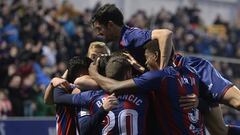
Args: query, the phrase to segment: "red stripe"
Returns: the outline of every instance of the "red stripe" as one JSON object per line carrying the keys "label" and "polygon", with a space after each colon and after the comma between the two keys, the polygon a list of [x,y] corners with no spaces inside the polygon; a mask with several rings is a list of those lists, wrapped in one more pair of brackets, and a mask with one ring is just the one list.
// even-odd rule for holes
{"label": "red stripe", "polygon": [[[61,118],[62,118],[62,114],[60,113],[63,113],[61,110],[59,114],[58,109],[57,112],[58,113],[57,116],[57,133],[58,135],[62,135],[62,125],[61,127],[62,123]],[[56,108],[59,109],[63,110],[62,109],[62,108]]]}
{"label": "red stripe", "polygon": [[62,135],[62,130],[61,123],[59,122],[57,123],[58,127],[58,132],[57,130],[58,134],[58,135]]}
{"label": "red stripe", "polygon": [[[203,135],[204,135],[204,120],[201,114],[200,113],[199,118],[198,124],[201,129],[203,129],[202,133],[200,134]],[[199,86],[198,88],[199,84],[199,81],[197,81],[195,80],[195,85],[193,85],[193,89],[194,95],[195,93],[198,97],[199,95]],[[189,76],[195,79],[197,78],[197,77],[194,73],[190,72]]]}
{"label": "red stripe", "polygon": [[[183,110],[182,108],[183,117],[183,121],[185,129],[187,129],[189,135],[195,135],[189,130],[190,122],[188,116],[188,114],[189,110]],[[180,83],[181,78],[180,74],[177,74],[177,78],[178,78],[180,82],[179,82],[177,83],[178,87],[178,89],[180,93],[181,96],[186,96],[187,94],[186,88],[184,84],[181,85]]]}
{"label": "red stripe", "polygon": [[162,80],[161,87],[162,88],[161,91],[161,93],[162,91],[161,96],[165,98],[160,98],[160,100],[164,99],[164,101],[160,101],[162,104],[167,115],[166,114],[167,120],[168,123],[167,123],[169,130],[170,128],[172,132],[170,132],[174,135],[180,135],[181,133],[181,132],[177,126],[175,125],[177,125],[175,120],[173,118],[174,115],[171,108],[171,100],[168,94],[168,90],[167,83],[168,85],[167,78],[166,78]]}
{"label": "red stripe", "polygon": [[[203,129],[202,133],[200,134],[204,135],[204,124],[202,115],[200,113],[199,118],[199,120],[198,125],[199,125],[201,129]],[[199,96],[199,86],[198,88],[199,84],[199,81],[195,81],[195,85],[193,85],[193,90],[196,95]],[[191,72],[190,73],[190,77],[193,77],[195,80],[197,78],[195,74]]]}
{"label": "red stripe", "polygon": [[[193,93],[197,95],[198,97],[199,95],[199,86],[198,88],[199,84],[197,80],[196,81],[197,78],[195,74],[191,72],[189,72],[189,76],[191,77],[191,82],[194,81],[194,85],[192,85],[193,87]],[[193,79],[195,80],[192,80]]]}
{"label": "red stripe", "polygon": [[[158,100],[157,101],[156,94],[154,93],[152,93],[153,104],[156,117],[158,122],[159,128],[160,129],[161,129],[164,135],[170,134],[168,133],[168,129],[164,128],[164,121],[162,117],[160,116],[163,116],[161,110],[160,112],[160,107],[161,107]],[[159,99],[161,99],[161,95],[160,97],[161,94],[158,94]]]}
{"label": "red stripe", "polygon": [[74,115],[75,116],[74,112],[72,107],[68,107],[67,109],[66,107],[66,113],[65,111],[67,118],[67,124],[66,122],[67,125],[66,130],[67,128],[66,133],[67,134],[75,135],[76,133],[76,128],[74,124],[73,126],[73,123],[75,119],[72,118],[75,118],[71,116]]}
{"label": "red stripe", "polygon": [[[131,135],[131,131],[129,131],[133,129],[132,124],[133,124],[132,122],[131,124],[130,118],[131,117],[127,115],[126,118],[126,123],[127,135]],[[138,124],[136,123],[134,123],[134,124]],[[130,113],[130,115],[131,115],[131,114]]]}

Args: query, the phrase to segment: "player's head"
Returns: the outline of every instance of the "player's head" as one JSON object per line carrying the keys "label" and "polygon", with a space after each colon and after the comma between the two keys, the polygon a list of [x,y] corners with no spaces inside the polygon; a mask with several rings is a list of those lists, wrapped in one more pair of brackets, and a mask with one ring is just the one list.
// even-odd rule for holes
{"label": "player's head", "polygon": [[81,58],[78,56],[76,56],[70,59],[68,64],[67,66],[68,72],[66,80],[71,83],[73,83],[76,78],[81,76],[83,75],[87,75],[88,73],[88,68],[90,64],[92,61],[88,58],[84,57],[86,58]]}
{"label": "player's head", "polygon": [[151,70],[157,70],[159,69],[160,57],[160,52],[158,44],[158,40],[153,40],[149,41],[148,43],[146,43],[145,47],[145,51],[146,63],[145,63],[148,69]]}
{"label": "player's head", "polygon": [[[103,36],[106,41],[107,42],[116,40],[116,38],[120,35],[115,35],[118,34],[120,30],[119,28],[120,28],[124,25],[123,20],[123,15],[121,11],[113,4],[105,4],[105,5],[99,8],[93,16],[91,22],[92,20],[93,28],[94,26],[94,31],[96,32],[98,36]],[[118,32],[115,31],[119,30],[118,31]]]}
{"label": "player's head", "polygon": [[[145,54],[146,60],[146,64],[149,70],[157,70],[161,67],[159,66],[160,64],[160,60],[161,62],[160,55],[160,51],[159,47],[158,40],[152,40],[148,42],[147,42],[145,46],[144,45],[145,49]],[[172,62],[172,57],[174,56],[175,50],[173,46],[172,51],[170,58],[168,62],[168,64],[169,66]]]}
{"label": "player's head", "polygon": [[104,75],[102,76],[106,76],[106,71],[105,73],[106,66],[108,62],[111,57],[110,55],[106,56],[101,56],[99,57],[98,70],[99,74]]}
{"label": "player's head", "polygon": [[127,57],[125,55],[121,54],[115,54],[117,55],[112,55],[107,64],[105,69],[106,73],[106,76],[113,79],[118,80],[125,80],[131,78],[132,78],[132,69],[131,64],[127,61]]}
{"label": "player's head", "polygon": [[93,60],[93,61],[97,59],[96,58],[100,56],[101,54],[105,54],[110,55],[110,51],[109,49],[104,42],[102,42],[94,41],[96,42],[92,42],[89,47],[88,50],[87,57]]}

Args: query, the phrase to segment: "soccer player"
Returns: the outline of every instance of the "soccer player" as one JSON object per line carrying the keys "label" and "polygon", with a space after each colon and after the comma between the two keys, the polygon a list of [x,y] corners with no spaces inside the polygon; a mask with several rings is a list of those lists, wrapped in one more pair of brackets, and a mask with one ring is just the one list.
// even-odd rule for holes
{"label": "soccer player", "polygon": [[[183,66],[187,65],[193,67],[197,73],[203,83],[208,87],[209,91],[213,98],[213,100],[227,105],[232,107],[238,110],[240,110],[240,91],[233,83],[221,76],[221,75],[213,66],[210,62],[204,59],[196,57],[185,57],[178,54],[175,54],[174,46],[173,45],[171,40],[170,42],[162,44],[161,48],[160,49],[160,54],[166,58],[164,59],[163,60],[161,56],[161,62],[163,66],[160,66],[160,69],[164,68],[164,64],[168,62],[169,59],[172,59],[172,55],[176,55],[173,60],[173,63],[177,66]],[[172,39],[172,34],[168,35],[168,39]]]}
{"label": "soccer player", "polygon": [[[103,36],[107,42],[110,41],[114,41],[118,42],[122,48],[126,48],[135,59],[142,65],[145,63],[144,57],[143,56],[144,52],[143,45],[152,39],[158,39],[159,47],[161,51],[160,56],[161,57],[160,68],[166,66],[172,53],[172,45],[173,47],[172,38],[172,32],[166,29],[159,29],[151,31],[152,30],[143,30],[136,28],[131,28],[123,24],[123,16],[120,10],[114,5],[110,4],[106,4],[98,9],[92,19],[93,26],[98,35]],[[222,77],[209,62],[199,58],[192,58],[191,57],[189,61],[187,57],[184,64],[192,66],[197,72],[200,78],[211,90],[209,90],[212,95],[218,101],[222,94],[221,102],[238,109],[240,108],[240,93],[237,87],[232,85],[233,84]],[[218,86],[219,81],[221,85]],[[204,67],[207,66],[207,68]]]}
{"label": "soccer player", "polygon": [[[111,54],[110,50],[104,42],[94,41],[96,42],[91,42],[89,47],[88,50],[87,57],[91,59],[92,61],[96,61],[96,59],[102,55],[109,55]],[[86,81],[90,83],[91,83],[92,87],[91,85],[90,88],[94,89],[98,89],[99,88],[95,81],[92,80],[89,76],[90,75],[86,75],[79,77],[75,79],[74,84],[78,86],[78,88],[82,90],[89,89],[89,85],[88,83],[87,85]]]}
{"label": "soccer player", "polygon": [[96,42],[91,42],[89,47],[88,50],[87,57],[94,61],[95,59],[104,54],[109,55],[110,55],[110,51],[109,49],[104,42],[94,41]]}
{"label": "soccer player", "polygon": [[[77,131],[77,115],[76,108],[73,106],[61,104],[56,104],[56,122],[57,122],[56,126],[57,134],[60,135],[64,135],[68,134],[75,135],[80,131]],[[74,79],[79,76],[83,74],[86,74],[87,72],[88,65],[87,60],[80,59],[80,57],[74,57],[69,61],[68,66],[68,72],[66,78],[67,81],[71,83],[73,83]],[[62,85],[62,87],[69,93],[71,93],[73,89],[74,88],[67,88],[65,89],[65,86],[69,86],[65,80],[60,78],[53,78],[47,89],[45,93],[44,99],[46,103],[52,103],[51,98],[53,92],[51,90],[55,87]]]}
{"label": "soccer player", "polygon": [[[201,80],[207,87],[208,90],[206,95],[210,95],[210,99],[208,102],[212,103],[213,102],[218,103],[222,103],[226,105],[230,106],[238,110],[240,110],[240,91],[233,83],[221,76],[221,75],[213,66],[210,62],[201,58],[193,57],[185,57],[178,54],[177,54],[173,60],[175,66],[183,66],[188,65],[194,68]],[[208,113],[207,112],[205,117],[212,118],[217,116],[218,117],[214,119],[217,119],[223,116],[222,115],[219,105],[215,105],[217,106],[209,106],[211,107],[209,112]],[[175,53],[174,50],[173,44],[163,44],[163,46],[167,45],[168,47],[161,47],[165,49],[163,51],[161,50],[162,55],[166,56],[165,60],[166,60],[172,57],[170,56]],[[221,127],[225,133],[233,134],[240,134],[240,128],[237,126],[228,126],[226,127],[222,124],[217,127]],[[214,127],[216,125],[215,124],[211,122],[207,124],[209,124]],[[222,118],[221,118],[221,122],[217,122],[219,123],[223,123]],[[215,134],[219,134],[219,131],[216,131]],[[172,35],[169,35],[170,39]],[[167,62],[162,62],[165,63]],[[206,116],[209,115],[211,116]]]}
{"label": "soccer player", "polygon": [[[92,18],[92,22],[94,30],[97,34],[98,36],[102,36],[105,40],[107,42],[113,41],[120,45],[120,49],[121,48],[127,49],[130,53],[140,64],[140,65],[144,65],[145,61],[143,45],[147,43],[149,41],[155,39],[157,39],[159,43],[159,48],[162,50],[168,50],[171,45],[163,45],[166,44],[172,44],[172,42],[170,38],[169,38],[172,33],[169,29],[165,29],[143,30],[138,28],[133,27],[129,27],[123,23],[123,16],[121,12],[115,5],[111,4],[106,4],[98,9]],[[161,55],[161,59],[164,59],[164,62],[166,57],[163,55]],[[160,63],[160,65],[162,68],[165,64],[165,63]],[[161,48],[163,47],[168,47],[166,48]]]}
{"label": "soccer player", "polygon": [[[58,135],[67,134],[73,135],[78,134],[82,135],[87,134],[92,134],[91,131],[85,129],[84,127],[91,125],[96,125],[97,121],[102,121],[103,119],[107,114],[109,110],[115,106],[115,104],[111,102],[114,97],[110,96],[106,98],[106,99],[103,103],[103,107],[101,108],[94,114],[91,116],[87,115],[83,115],[81,110],[79,115],[78,117],[78,121],[77,118],[76,113],[78,113],[80,109],[75,107],[76,106],[67,105],[61,102],[56,102],[56,108],[57,128],[57,133]],[[68,73],[66,76],[66,79],[58,78],[56,77],[51,80],[51,85],[48,87],[52,87],[52,88],[48,88],[45,94],[45,100],[50,103],[55,101],[57,94],[63,90],[67,92],[67,93],[71,93],[73,91],[77,91],[74,93],[80,93],[80,89],[71,86],[69,82],[73,82],[76,77],[79,76],[87,74],[88,63],[86,59],[80,59],[79,57],[75,57],[69,60]],[[53,86],[54,88],[58,87],[59,88],[54,91],[54,98],[50,99],[50,93],[53,91]],[[78,128],[81,130],[76,131],[77,129]],[[59,97],[56,98],[59,99]],[[86,111],[85,114],[87,114]],[[50,100],[55,100],[53,101]],[[78,109],[77,111],[75,110]]]}
{"label": "soccer player", "polygon": [[[224,123],[222,118],[221,111],[219,108],[213,107],[215,108],[211,108],[210,112],[207,112],[208,116],[204,115],[205,118],[206,116],[206,122],[208,129],[212,132],[210,133],[221,135],[225,135],[230,134],[234,135],[235,134],[239,134],[239,127],[235,126],[229,126],[229,129],[225,127]],[[108,90],[115,90],[121,88],[127,88],[130,86],[127,86],[121,83],[112,81],[113,80],[107,80],[107,84],[106,81],[104,84],[104,79],[107,79],[105,78],[100,77],[100,80],[103,81],[102,84],[99,82],[102,87]],[[151,55],[148,57],[150,60],[150,61],[147,61],[149,69],[150,68],[155,69],[160,69],[156,66],[158,66],[158,63],[154,62],[151,61],[151,59],[154,59],[155,61],[158,59],[158,55]],[[156,54],[158,54],[157,52]]]}
{"label": "soccer player", "polygon": [[[117,96],[119,105],[111,110],[105,120],[98,126],[101,134],[131,134],[135,135],[139,134],[140,135],[145,133],[146,122],[146,112],[148,109],[148,98],[142,94],[119,94],[115,96]],[[102,107],[102,103],[108,94],[102,90],[97,90],[99,91],[93,90],[95,91],[88,91],[80,93],[76,95],[69,95],[63,91],[59,95],[60,99],[56,98],[57,102],[63,102],[76,105],[90,109],[91,114],[93,114]],[[124,80],[132,77],[132,68],[130,64],[127,60],[125,56],[121,56],[117,55],[118,56],[112,56],[109,60],[106,66],[106,76],[115,79],[120,80]],[[93,129],[94,128],[88,128]]]}
{"label": "soccer player", "polygon": [[[157,98],[154,99],[154,103],[155,111],[150,114],[155,116],[156,123],[147,123],[149,124],[153,124],[153,126],[157,126],[152,134],[165,134],[163,135],[172,134],[182,134],[186,135],[191,134],[195,134],[204,135],[204,126],[202,117],[197,108],[187,110],[181,109],[179,101],[179,97],[194,93],[194,94],[199,95],[199,80],[197,76],[191,70],[191,68],[184,67],[176,68],[170,65],[163,70],[159,70],[159,53],[158,45],[155,41],[150,41],[147,46],[145,53],[147,66],[151,71],[145,73],[139,77],[123,81],[109,79],[97,73],[96,67],[92,64],[89,69],[90,74],[97,82],[102,88],[110,92],[112,92],[121,89],[136,88],[137,93],[144,93],[152,91]],[[155,44],[151,43],[155,42]]]}

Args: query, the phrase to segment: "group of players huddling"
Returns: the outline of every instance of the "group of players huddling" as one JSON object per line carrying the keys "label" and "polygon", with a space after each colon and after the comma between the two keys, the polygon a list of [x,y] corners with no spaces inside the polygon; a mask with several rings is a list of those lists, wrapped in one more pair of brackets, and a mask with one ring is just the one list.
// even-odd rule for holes
{"label": "group of players huddling", "polygon": [[116,42],[122,50],[111,54],[105,43],[96,41],[91,43],[86,58],[81,58],[76,56],[69,60],[67,70],[62,77],[56,77],[52,79],[45,92],[44,99],[47,104],[56,104],[56,126],[58,135],[95,135],[99,134],[110,135],[196,135],[205,135],[205,126],[212,135],[240,135],[239,127],[235,125],[225,125],[222,116],[221,109],[219,104],[224,104],[240,110],[240,90],[231,82],[222,77],[216,69],[206,60],[195,57],[186,57],[175,53],[172,38],[173,33],[169,30],[165,29],[144,30],[126,26],[123,22],[123,16],[120,10],[114,5],[110,4],[106,4],[98,9],[92,19],[92,23],[94,30],[98,36],[103,36],[106,42]]}

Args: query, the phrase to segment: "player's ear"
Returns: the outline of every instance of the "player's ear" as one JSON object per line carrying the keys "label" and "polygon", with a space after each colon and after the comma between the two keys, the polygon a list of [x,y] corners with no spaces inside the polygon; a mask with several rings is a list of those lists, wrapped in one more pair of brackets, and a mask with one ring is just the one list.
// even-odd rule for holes
{"label": "player's ear", "polygon": [[157,61],[159,57],[159,52],[155,51],[154,54],[154,60]]}
{"label": "player's ear", "polygon": [[107,26],[108,27],[113,27],[115,25],[112,21],[108,21]]}

